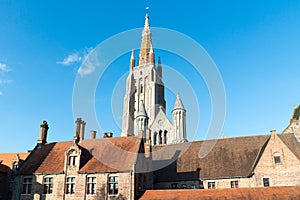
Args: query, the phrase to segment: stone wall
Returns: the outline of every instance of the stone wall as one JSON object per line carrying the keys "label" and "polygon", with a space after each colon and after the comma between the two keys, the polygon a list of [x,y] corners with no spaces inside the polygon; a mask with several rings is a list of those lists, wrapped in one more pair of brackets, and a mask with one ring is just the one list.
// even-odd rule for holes
{"label": "stone wall", "polygon": [[[270,186],[293,186],[300,185],[300,161],[292,152],[282,141],[278,136],[278,135],[274,133],[271,136],[270,140],[265,149],[255,169],[255,175],[254,175],[256,186],[263,186],[263,178],[269,178]],[[273,156],[280,156],[281,162],[276,164]]]}
{"label": "stone wall", "polygon": [[[31,176],[33,179],[32,191],[31,194],[24,194],[19,194],[20,200],[47,200],[55,200],[59,199],[72,200],[80,200],[84,199],[88,200],[105,199],[111,200],[118,197],[125,200],[130,199],[130,195],[134,200],[134,175],[131,176],[130,172],[126,172],[122,173],[115,173],[118,177],[118,181],[119,189],[117,195],[108,195],[108,178],[111,173],[83,174],[72,175],[75,179],[75,194],[65,194],[65,184],[66,176],[65,174],[49,175],[35,175]],[[52,194],[43,194],[43,180],[45,176],[49,177],[53,177],[53,190]],[[87,182],[87,177],[96,177],[96,194],[92,195],[86,194]],[[22,189],[22,181],[19,189],[20,193],[21,193]],[[132,188],[130,185],[132,179]],[[24,176],[20,178],[23,180]],[[129,191],[131,187],[131,192]]]}

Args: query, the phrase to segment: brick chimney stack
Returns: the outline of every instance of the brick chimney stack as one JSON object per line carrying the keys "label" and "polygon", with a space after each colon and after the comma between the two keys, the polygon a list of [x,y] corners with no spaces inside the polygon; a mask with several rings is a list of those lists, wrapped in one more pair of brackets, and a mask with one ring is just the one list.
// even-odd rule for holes
{"label": "brick chimney stack", "polygon": [[39,145],[42,145],[46,143],[47,141],[47,134],[49,127],[47,123],[48,122],[44,120],[40,126],[40,134],[39,138],[37,142]]}
{"label": "brick chimney stack", "polygon": [[74,137],[73,141],[76,143],[83,141],[84,139],[85,128],[86,122],[81,119],[82,118],[77,118],[77,120],[75,122],[75,128]]}
{"label": "brick chimney stack", "polygon": [[79,138],[80,142],[84,140],[85,127],[86,123],[86,122],[82,120],[80,125],[80,129]]}
{"label": "brick chimney stack", "polygon": [[96,131],[95,130],[91,130],[90,133],[90,139],[96,139]]}

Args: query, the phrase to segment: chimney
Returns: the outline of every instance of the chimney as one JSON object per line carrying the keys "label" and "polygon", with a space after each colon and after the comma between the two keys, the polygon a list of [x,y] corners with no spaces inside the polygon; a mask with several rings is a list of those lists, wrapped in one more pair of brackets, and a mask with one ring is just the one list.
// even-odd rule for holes
{"label": "chimney", "polygon": [[75,122],[75,128],[73,141],[76,143],[78,143],[79,139],[80,125],[82,120],[80,119],[82,118],[77,118],[77,120]]}
{"label": "chimney", "polygon": [[96,139],[96,131],[95,130],[91,130],[90,133],[90,139]]}
{"label": "chimney", "polygon": [[81,120],[80,126],[80,130],[79,137],[80,142],[84,140],[85,127],[86,123],[85,121]]}
{"label": "chimney", "polygon": [[40,136],[37,142],[39,145],[42,145],[46,143],[47,141],[47,134],[49,127],[47,123],[48,122],[44,120],[40,126]]}
{"label": "chimney", "polygon": [[113,137],[113,133],[111,132],[105,132],[103,136],[103,138],[112,138]]}
{"label": "chimney", "polygon": [[270,132],[271,134],[271,138],[272,136],[274,140],[275,138],[277,133],[276,130],[271,130]]}

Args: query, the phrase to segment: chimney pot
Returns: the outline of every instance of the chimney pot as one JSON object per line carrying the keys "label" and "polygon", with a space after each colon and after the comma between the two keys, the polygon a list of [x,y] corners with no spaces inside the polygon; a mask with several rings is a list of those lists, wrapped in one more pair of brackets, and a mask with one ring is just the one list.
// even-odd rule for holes
{"label": "chimney pot", "polygon": [[106,138],[112,138],[113,137],[113,133],[111,132],[105,132],[103,137]]}
{"label": "chimney pot", "polygon": [[90,139],[95,139],[96,137],[96,131],[95,130],[91,130],[90,133]]}

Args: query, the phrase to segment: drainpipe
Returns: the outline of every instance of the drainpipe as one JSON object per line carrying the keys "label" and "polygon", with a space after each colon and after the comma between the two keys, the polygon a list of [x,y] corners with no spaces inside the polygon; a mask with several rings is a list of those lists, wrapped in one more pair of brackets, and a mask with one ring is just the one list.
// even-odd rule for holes
{"label": "drainpipe", "polygon": [[[88,174],[86,174],[85,178],[85,182],[84,186],[85,184],[84,189],[84,200],[86,200],[87,190],[87,180]],[[97,179],[96,178],[96,180],[97,180]]]}
{"label": "drainpipe", "polygon": [[17,180],[18,180],[16,191],[15,199],[18,200],[19,198],[20,184],[20,182],[21,178],[19,173],[18,176]]}
{"label": "drainpipe", "polygon": [[130,170],[130,195],[129,199],[132,200],[132,176],[133,170]]}

